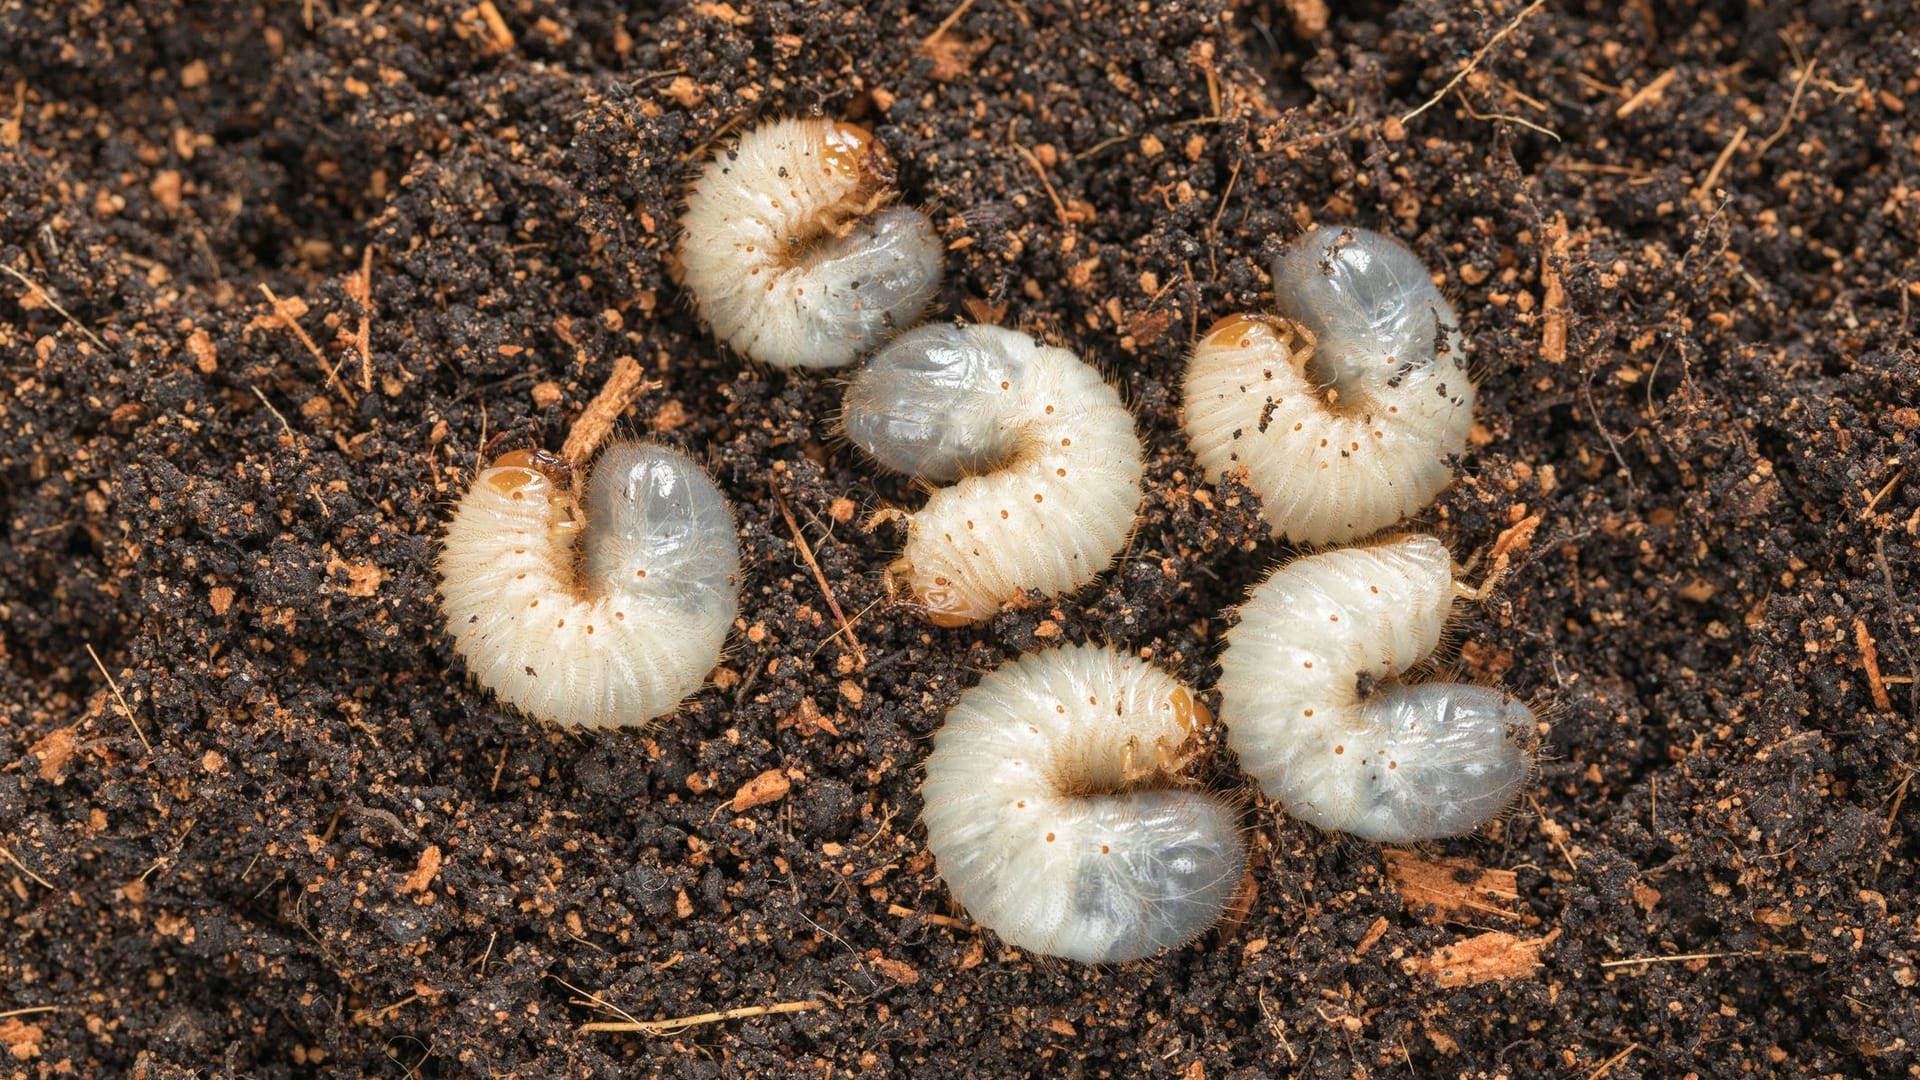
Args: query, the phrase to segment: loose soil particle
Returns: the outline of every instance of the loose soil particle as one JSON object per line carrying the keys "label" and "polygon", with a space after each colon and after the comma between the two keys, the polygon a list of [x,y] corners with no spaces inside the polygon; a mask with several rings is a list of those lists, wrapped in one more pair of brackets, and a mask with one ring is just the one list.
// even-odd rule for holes
{"label": "loose soil particle", "polygon": [[[554,1076],[1778,1076],[1911,1074],[1920,1065],[1912,780],[1920,625],[1920,376],[1913,309],[1920,300],[1920,42],[1912,4],[1233,4],[901,4],[215,3],[24,1],[0,20],[0,916],[0,1076]],[[1257,869],[1243,919],[1150,966],[1092,969],[1021,956],[951,911],[917,829],[916,770],[941,713],[982,669],[1039,644],[1110,639],[1209,687],[1224,612],[1282,552],[1263,540],[1249,492],[1199,480],[1176,421],[1183,350],[1214,317],[1267,304],[1266,260],[1309,222],[1353,222],[1395,233],[1444,274],[1486,379],[1464,479],[1420,520],[1468,559],[1509,559],[1499,595],[1462,616],[1457,666],[1534,694],[1554,724],[1537,788],[1486,834],[1395,855],[1293,824],[1246,796]],[[704,154],[758,117],[811,111],[873,125],[951,248],[942,310],[1029,328],[1098,359],[1126,391],[1151,447],[1148,498],[1122,564],[1077,598],[1005,612],[983,629],[933,630],[886,602],[880,574],[898,537],[859,528],[869,511],[919,498],[832,438],[836,382],[745,367],[703,335],[669,276],[678,195]],[[560,445],[627,356],[646,376],[620,423],[701,453],[738,507],[749,575],[740,630],[710,689],[652,733],[555,733],[505,712],[464,681],[434,614],[434,537],[464,479],[501,448]],[[641,1020],[722,1013],[682,1031],[588,1032],[616,1008]],[[1246,790],[1223,752],[1208,782]]]}

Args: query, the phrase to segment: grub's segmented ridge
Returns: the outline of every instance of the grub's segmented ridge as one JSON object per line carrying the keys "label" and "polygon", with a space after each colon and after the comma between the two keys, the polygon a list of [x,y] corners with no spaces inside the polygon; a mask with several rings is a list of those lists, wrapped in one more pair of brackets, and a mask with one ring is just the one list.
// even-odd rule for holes
{"label": "grub's segmented ridge", "polygon": [[593,467],[583,514],[550,458],[521,451],[509,454],[479,474],[454,511],[439,563],[442,605],[455,646],[476,679],[507,702],[534,717],[567,726],[637,726],[671,712],[699,687],[717,659],[737,609],[739,554],[732,513],[704,469],[685,455],[650,444],[616,443],[602,453]]}
{"label": "grub's segmented ridge", "polygon": [[843,366],[916,321],[937,290],[944,250],[930,220],[916,209],[890,205],[892,166],[869,132],[855,125],[817,119],[783,119],[761,125],[710,162],[689,192],[678,253],[681,279],[713,334],[750,358],[780,367]]}
{"label": "grub's segmented ridge", "polygon": [[1466,448],[1475,394],[1456,315],[1414,255],[1396,240],[1361,229],[1321,228],[1304,236],[1277,259],[1273,274],[1280,317],[1233,315],[1217,323],[1193,350],[1185,382],[1185,425],[1198,461],[1214,479],[1244,467],[1247,483],[1261,496],[1263,516],[1276,536],[1301,544],[1341,543],[1385,528],[1428,505],[1452,480],[1451,457]]}
{"label": "grub's segmented ridge", "polygon": [[1103,647],[1080,646],[1029,654],[990,673],[948,712],[926,767],[924,823],[938,872],[972,917],[1020,948],[1088,963],[1139,960],[1189,940],[1216,922],[1242,879],[1245,859],[1235,812],[1219,799],[1182,784],[1196,735],[1211,719],[1189,690],[1158,668]]}
{"label": "grub's segmented ridge", "polygon": [[1050,596],[1072,592],[1106,569],[1124,545],[1142,497],[1143,451],[1130,412],[1094,369],[1064,349],[1042,345],[1023,333],[992,326],[931,325],[907,333],[883,349],[851,380],[842,419],[849,437],[886,466],[952,485],[935,490],[924,507],[910,516],[908,542],[891,576],[918,600],[929,619],[945,626],[987,620],[1021,591]]}
{"label": "grub's segmented ridge", "polygon": [[1289,561],[1251,592],[1221,659],[1222,720],[1242,766],[1288,814],[1319,826],[1384,842],[1407,842],[1466,833],[1488,822],[1512,800],[1530,776],[1538,733],[1529,707],[1495,688],[1447,682],[1406,683],[1399,680],[1437,647],[1456,595],[1450,554],[1437,538],[1410,535],[1371,546],[1326,552]]}

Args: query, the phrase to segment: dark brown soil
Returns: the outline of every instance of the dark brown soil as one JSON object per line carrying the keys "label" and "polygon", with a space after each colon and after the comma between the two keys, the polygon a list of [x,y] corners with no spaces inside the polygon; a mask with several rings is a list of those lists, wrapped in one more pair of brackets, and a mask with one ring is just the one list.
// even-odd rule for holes
{"label": "dark brown soil", "polygon": [[[1895,1076],[1920,1068],[1912,777],[1920,619],[1920,375],[1912,310],[1920,300],[1920,22],[1912,3],[1559,4],[1533,11],[1434,106],[1406,120],[1521,12],[1448,3],[1347,5],[1318,35],[1279,6],[979,1],[926,44],[949,11],[731,0],[629,14],[625,3],[26,2],[0,16],[0,761],[0,1074],[19,1077],[568,1076]],[[1213,317],[1267,304],[1265,260],[1310,221],[1389,230],[1446,273],[1486,380],[1464,480],[1421,520],[1471,560],[1535,514],[1539,525],[1494,601],[1464,613],[1460,663],[1549,704],[1550,756],[1519,811],[1487,833],[1406,855],[1323,835],[1248,805],[1258,884],[1246,920],[1150,965],[1101,970],[1030,959],[956,919],[917,831],[916,770],[943,710],[986,666],[1050,640],[1115,640],[1208,687],[1225,610],[1274,559],[1245,492],[1199,484],[1176,421],[1183,350]],[[1121,566],[1073,602],[1006,613],[981,630],[932,630],[886,604],[880,575],[897,537],[858,527],[868,510],[918,497],[832,440],[835,381],[746,368],[703,334],[666,271],[679,191],[714,141],[763,116],[809,111],[871,123],[952,245],[944,311],[1004,319],[1098,356],[1129,395],[1153,450],[1142,524]],[[651,734],[559,734],[505,712],[465,681],[435,615],[433,554],[451,500],[494,442],[554,448],[624,354],[659,378],[628,424],[704,455],[739,510],[749,573],[741,630],[713,688]],[[591,993],[643,1020],[800,1001],[821,1006],[649,1035],[588,1032]],[[784,500],[855,628],[848,645],[779,508]],[[791,781],[785,799],[735,813],[733,793],[775,768]],[[1448,883],[1483,869],[1516,876],[1459,907]],[[265,298],[269,288],[315,341],[318,361]]]}

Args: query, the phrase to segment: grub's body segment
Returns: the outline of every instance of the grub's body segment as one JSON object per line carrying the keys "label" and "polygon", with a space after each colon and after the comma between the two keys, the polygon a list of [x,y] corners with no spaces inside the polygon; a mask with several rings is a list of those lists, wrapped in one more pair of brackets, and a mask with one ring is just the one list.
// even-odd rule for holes
{"label": "grub's body segment", "polygon": [[1185,424],[1197,460],[1216,479],[1243,467],[1273,535],[1301,544],[1341,543],[1385,528],[1428,505],[1452,480],[1452,458],[1466,447],[1475,395],[1457,316],[1414,255],[1396,240],[1361,229],[1324,228],[1313,231],[1286,250],[1274,264],[1275,299],[1283,317],[1238,314],[1219,321],[1194,349],[1185,381]]}
{"label": "grub's body segment", "polygon": [[929,219],[916,209],[891,205],[891,167],[881,146],[862,127],[818,119],[784,119],[761,125],[715,157],[689,192],[679,249],[680,277],[713,334],[750,358],[780,367],[835,367],[845,365],[917,320],[939,285],[944,249]]}
{"label": "grub's body segment", "polygon": [[1080,646],[1029,654],[990,673],[949,711],[926,767],[924,823],[938,872],[972,917],[1021,949],[1086,962],[1120,962],[1144,958],[1191,939],[1217,921],[1242,879],[1245,857],[1235,813],[1222,800],[1181,784],[1196,736],[1211,720],[1189,690],[1157,668],[1104,647]]}
{"label": "grub's body segment", "polygon": [[951,481],[910,516],[908,544],[890,573],[916,598],[930,619],[946,626],[987,620],[1021,590],[1050,597],[1077,590],[1110,565],[1130,534],[1142,496],[1143,452],[1130,412],[1094,369],[1064,349],[1042,345],[1023,333],[994,326],[930,325],[905,334],[880,351],[852,380],[842,420],[850,438],[884,465],[934,481]]}
{"label": "grub's body segment", "polygon": [[620,443],[605,449],[593,466],[583,514],[572,495],[534,455],[516,451],[480,473],[456,509],[439,562],[442,604],[455,647],[479,682],[528,715],[566,726],[638,726],[671,712],[700,686],[715,663],[737,610],[739,555],[732,513],[704,469],[681,453],[648,444]]}
{"label": "grub's body segment", "polygon": [[1466,833],[1487,822],[1511,801],[1530,776],[1538,734],[1528,706],[1494,688],[1441,681],[1407,684],[1399,679],[1426,660],[1439,643],[1456,595],[1450,553],[1433,537],[1415,536],[1299,558],[1281,567],[1251,592],[1221,659],[1222,720],[1242,766],[1289,815],[1328,829],[1386,842],[1407,842]]}

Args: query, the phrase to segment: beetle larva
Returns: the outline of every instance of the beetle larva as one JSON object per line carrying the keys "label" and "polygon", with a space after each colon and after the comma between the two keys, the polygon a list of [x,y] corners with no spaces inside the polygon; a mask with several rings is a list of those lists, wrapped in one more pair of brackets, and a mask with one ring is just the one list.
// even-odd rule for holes
{"label": "beetle larva", "polygon": [[1191,939],[1215,923],[1242,880],[1245,856],[1236,814],[1223,800],[1184,784],[1196,737],[1212,720],[1193,693],[1161,669],[1108,648],[1079,646],[1028,654],[991,672],[949,710],[925,769],[924,824],[939,874],[971,916],[1011,943],[1030,951],[1085,962],[1118,962],[1141,959]]}
{"label": "beetle larva", "polygon": [[1248,485],[1262,497],[1262,515],[1275,535],[1300,544],[1340,543],[1383,529],[1426,506],[1452,481],[1451,459],[1466,446],[1475,394],[1457,317],[1415,256],[1395,239],[1361,229],[1320,228],[1303,237],[1277,259],[1272,277],[1282,318],[1234,314],[1216,323],[1193,351],[1185,381],[1185,425],[1197,460],[1214,479],[1244,466]]}
{"label": "beetle larva", "polygon": [[1049,596],[1072,592],[1106,569],[1125,544],[1142,497],[1143,452],[1130,412],[1098,372],[1065,349],[1046,346],[1019,332],[995,326],[927,325],[901,336],[882,349],[854,377],[846,393],[843,423],[848,436],[886,467],[951,485],[935,490],[924,507],[910,515],[906,548],[889,573],[916,598],[931,622],[949,626],[983,621],[1022,590]]}
{"label": "beetle larva", "polygon": [[1466,833],[1490,820],[1513,799],[1531,774],[1538,733],[1528,706],[1494,688],[1442,681],[1403,683],[1402,674],[1424,661],[1439,643],[1457,592],[1446,546],[1430,536],[1407,536],[1366,547],[1335,550],[1295,559],[1279,568],[1251,592],[1221,660],[1222,721],[1242,766],[1289,815],[1328,829],[1386,842],[1406,842]]}
{"label": "beetle larva", "polygon": [[709,163],[689,193],[678,251],[681,279],[713,334],[750,358],[783,368],[843,366],[916,321],[938,288],[944,251],[932,224],[918,209],[891,205],[893,168],[882,146],[861,126],[818,119],[783,119],[755,128]]}
{"label": "beetle larva", "polygon": [[638,726],[671,712],[699,687],[716,662],[738,607],[739,552],[732,512],[706,472],[686,455],[652,444],[615,443],[602,452],[592,468],[582,515],[558,459],[522,451],[508,453],[478,475],[456,509],[439,559],[442,605],[456,648],[477,680],[507,702],[534,717],[567,726]]}

